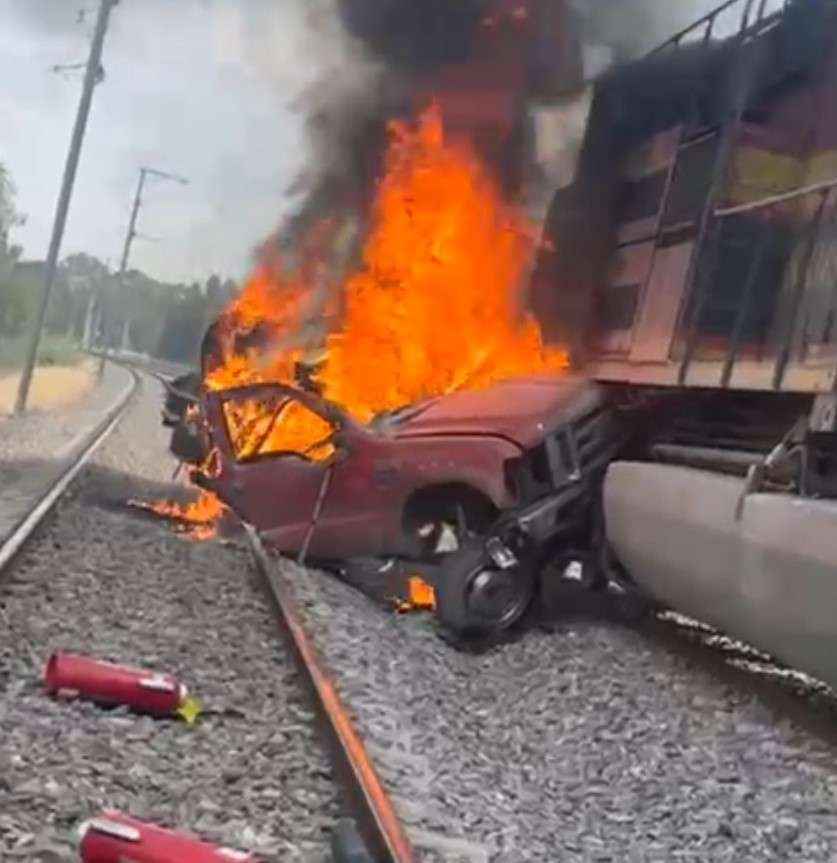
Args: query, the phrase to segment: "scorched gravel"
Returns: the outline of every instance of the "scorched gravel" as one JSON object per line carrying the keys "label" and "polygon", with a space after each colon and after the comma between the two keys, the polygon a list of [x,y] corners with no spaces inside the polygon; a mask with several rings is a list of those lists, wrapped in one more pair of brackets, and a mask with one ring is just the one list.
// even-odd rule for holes
{"label": "scorched gravel", "polygon": [[[730,680],[650,632],[633,630],[602,614],[580,615],[479,655],[457,652],[439,641],[429,617],[397,617],[382,611],[370,615],[368,601],[330,576],[300,571],[286,563],[303,615],[373,753],[417,844],[441,848],[440,859],[516,863],[532,861],[737,861],[829,861],[837,859],[837,746],[834,733],[815,734],[773,708],[765,694],[745,679]],[[459,857],[440,837],[462,840]]]}
{"label": "scorched gravel", "polygon": [[[117,431],[105,445],[70,500],[66,499],[0,583],[0,861],[76,861],[74,827],[105,806],[117,807],[138,818],[198,833],[212,842],[258,852],[265,861],[320,861],[328,859],[328,832],[339,813],[335,786],[290,657],[280,642],[266,602],[250,580],[248,556],[215,543],[193,544],[179,538],[164,524],[121,511],[118,503],[130,497],[160,497],[168,492],[172,466],[159,420],[160,397],[156,385],[147,383]],[[199,698],[208,712],[195,728],[176,721],[158,721],[83,704],[55,703],[43,694],[39,677],[48,652],[59,648],[175,673]]]}

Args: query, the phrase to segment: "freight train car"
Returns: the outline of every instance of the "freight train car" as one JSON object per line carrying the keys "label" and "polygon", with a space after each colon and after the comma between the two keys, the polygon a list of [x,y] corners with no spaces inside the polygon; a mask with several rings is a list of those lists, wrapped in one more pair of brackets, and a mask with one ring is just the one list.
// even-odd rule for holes
{"label": "freight train car", "polygon": [[[612,71],[597,84],[585,142],[574,182],[555,196],[533,288],[533,300],[547,333],[572,347],[576,363],[591,378],[610,387],[615,399],[644,406],[645,440],[629,460],[611,464],[602,489],[610,563],[661,603],[702,619],[834,684],[837,678],[837,328],[837,5],[827,0],[791,0],[772,10],[763,0],[731,0],[642,60]],[[736,15],[733,33],[720,32],[718,23]]]}

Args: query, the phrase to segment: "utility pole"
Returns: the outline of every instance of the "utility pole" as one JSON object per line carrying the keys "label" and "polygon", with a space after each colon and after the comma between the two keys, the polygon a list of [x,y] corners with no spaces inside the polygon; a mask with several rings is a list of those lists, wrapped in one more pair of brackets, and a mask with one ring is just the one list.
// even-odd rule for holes
{"label": "utility pole", "polygon": [[[188,185],[189,179],[149,167],[141,167],[139,178],[124,244],[120,266],[117,276],[117,284],[121,287],[127,270],[133,241],[138,235],[136,228],[140,209],[142,204],[142,196],[147,176],[150,176],[179,183],[183,185]],[[123,324],[123,347],[126,340],[127,328],[129,323],[127,319]]]}
{"label": "utility pole", "polygon": [[137,237],[136,225],[142,202],[142,195],[145,185],[146,177],[151,176],[179,183],[186,186],[190,182],[187,178],[152,168],[141,167],[139,179],[132,208],[131,215],[124,245],[118,276],[120,280],[126,272],[133,240]]}
{"label": "utility pole", "polygon": [[100,79],[103,49],[111,12],[119,0],[101,0],[85,74],[83,88],[66,163],[54,221],[46,264],[46,272],[43,292],[19,384],[15,406],[15,414],[21,414],[25,411],[48,305],[56,276],[59,255],[83,142],[95,87]]}

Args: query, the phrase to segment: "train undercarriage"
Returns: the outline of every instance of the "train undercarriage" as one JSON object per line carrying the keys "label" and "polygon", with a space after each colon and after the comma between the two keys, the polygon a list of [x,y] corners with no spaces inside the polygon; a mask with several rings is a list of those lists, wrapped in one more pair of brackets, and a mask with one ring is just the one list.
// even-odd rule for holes
{"label": "train undercarriage", "polygon": [[609,464],[600,498],[610,561],[643,593],[661,605],[713,625],[808,673],[837,686],[837,626],[833,619],[837,581],[837,267],[837,117],[833,110],[837,80],[837,9],[822,0],[790,0],[780,4],[730,0],[672,38],[646,58],[608,72],[596,85],[586,136],[573,183],[556,194],[545,230],[551,245],[541,255],[533,282],[533,298],[546,333],[573,347],[577,364],[592,379],[611,388],[617,403],[636,406],[637,443]]}
{"label": "train undercarriage", "polygon": [[832,618],[837,589],[837,441],[830,418],[834,399],[778,398],[763,394],[709,393],[689,396],[679,393],[663,410],[671,419],[649,437],[643,453],[610,464],[601,490],[608,546],[633,585],[659,604],[707,623],[833,685],[837,685],[837,629]]}

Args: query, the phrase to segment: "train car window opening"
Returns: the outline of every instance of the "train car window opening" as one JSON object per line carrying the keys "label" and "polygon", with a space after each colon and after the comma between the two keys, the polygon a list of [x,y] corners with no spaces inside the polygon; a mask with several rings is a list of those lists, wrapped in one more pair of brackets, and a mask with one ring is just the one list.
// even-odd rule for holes
{"label": "train car window opening", "polygon": [[687,223],[697,223],[705,203],[718,150],[719,137],[716,133],[686,146],[679,153],[666,202],[662,223],[663,229]]}

